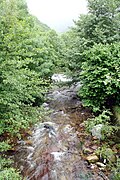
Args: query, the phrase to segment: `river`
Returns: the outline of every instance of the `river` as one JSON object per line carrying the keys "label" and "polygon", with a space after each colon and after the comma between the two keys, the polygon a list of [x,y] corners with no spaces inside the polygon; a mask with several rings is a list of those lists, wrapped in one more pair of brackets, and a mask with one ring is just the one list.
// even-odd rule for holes
{"label": "river", "polygon": [[[48,93],[46,102],[43,105],[46,111],[51,110],[50,114],[47,116],[39,123],[32,128],[32,132],[30,136],[28,136],[26,140],[19,141],[19,144],[17,148],[17,151],[14,156],[15,164],[14,166],[20,169],[22,176],[27,180],[103,180],[104,178],[98,173],[93,171],[89,166],[88,162],[84,160],[81,156],[82,143],[80,140],[80,136],[78,139],[78,134],[80,135],[76,126],[80,128],[82,127],[83,120],[92,115],[91,114],[88,109],[83,108],[81,102],[77,97],[76,93],[81,84],[77,83],[70,86],[70,87],[66,86],[60,87],[56,86]],[[62,81],[66,82],[65,81],[65,77],[62,76]]]}

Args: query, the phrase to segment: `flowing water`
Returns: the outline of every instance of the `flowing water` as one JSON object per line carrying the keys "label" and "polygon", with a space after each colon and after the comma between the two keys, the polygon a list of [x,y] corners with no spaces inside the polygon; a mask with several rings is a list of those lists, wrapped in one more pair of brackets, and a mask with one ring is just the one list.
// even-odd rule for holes
{"label": "flowing water", "polygon": [[27,141],[20,141],[17,150],[17,152],[14,157],[15,161],[15,167],[19,168],[21,172],[23,177],[28,180],[88,180],[102,180],[103,178],[96,173],[93,173],[88,167],[88,163],[81,159],[80,153],[81,149],[79,140],[77,136],[77,132],[72,124],[75,121],[81,122],[89,113],[86,112],[86,110],[81,108],[82,110],[78,112],[76,109],[78,109],[81,107],[81,103],[78,99],[76,95],[77,87],[78,89],[79,84],[69,87],[59,88],[55,89],[49,93],[47,98],[47,102],[43,104],[46,110],[52,110],[49,116],[45,118],[42,122],[38,124],[33,128],[31,136],[28,137]]}

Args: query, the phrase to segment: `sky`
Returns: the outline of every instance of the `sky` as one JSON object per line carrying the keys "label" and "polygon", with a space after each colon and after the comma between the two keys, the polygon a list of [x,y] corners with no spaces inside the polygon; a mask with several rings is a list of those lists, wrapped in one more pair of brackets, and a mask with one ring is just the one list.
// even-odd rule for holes
{"label": "sky", "polygon": [[87,12],[87,0],[27,0],[27,2],[28,8],[30,13],[35,16],[42,22],[46,24],[51,28],[57,31],[58,32],[63,32],[67,30],[69,29],[67,28],[73,26],[73,20],[77,20],[80,14],[86,14]]}

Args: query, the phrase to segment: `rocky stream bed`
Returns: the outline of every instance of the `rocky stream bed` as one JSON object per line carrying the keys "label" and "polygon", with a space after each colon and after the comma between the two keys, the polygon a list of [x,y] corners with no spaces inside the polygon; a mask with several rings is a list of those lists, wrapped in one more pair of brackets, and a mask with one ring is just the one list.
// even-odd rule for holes
{"label": "rocky stream bed", "polygon": [[13,158],[15,162],[14,166],[20,169],[22,176],[27,180],[108,180],[107,174],[102,166],[99,161],[98,157],[93,152],[99,147],[98,141],[91,136],[86,133],[84,127],[83,121],[92,116],[92,115],[89,109],[83,107],[81,102],[78,98],[76,94],[77,90],[80,86],[80,84],[74,84],[69,87],[65,86],[61,88],[57,87],[52,90],[47,96],[47,100],[43,105],[46,111],[51,110],[51,113],[47,116],[31,130],[31,135],[28,136],[26,140],[19,141],[19,144]]}

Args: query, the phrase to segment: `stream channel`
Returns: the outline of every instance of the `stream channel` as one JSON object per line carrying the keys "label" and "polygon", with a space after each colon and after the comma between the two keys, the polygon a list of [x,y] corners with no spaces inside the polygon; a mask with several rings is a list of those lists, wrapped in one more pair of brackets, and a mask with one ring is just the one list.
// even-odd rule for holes
{"label": "stream channel", "polygon": [[[73,125],[75,121],[82,123],[84,119],[90,116],[90,112],[82,107],[82,103],[77,97],[76,93],[81,84],[74,84],[69,87],[68,86],[64,86],[61,88],[57,86],[52,90],[48,93],[46,103],[43,104],[46,110],[52,110],[48,117],[45,117],[44,120],[32,128],[32,135],[27,137],[27,141],[23,140],[18,143],[17,151],[14,156],[15,163],[15,167],[19,168],[21,172],[23,177],[27,180],[103,180],[104,178],[96,172],[90,169],[88,163],[84,160],[82,158],[80,154],[81,152],[80,139],[78,138],[77,131]],[[71,80],[64,77],[66,76],[55,75],[57,76],[53,78],[55,82],[56,81],[64,81]]]}

